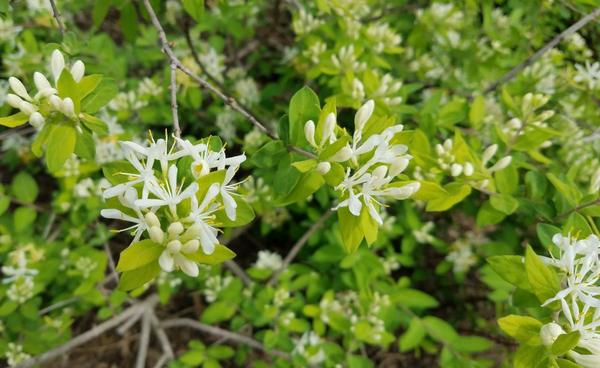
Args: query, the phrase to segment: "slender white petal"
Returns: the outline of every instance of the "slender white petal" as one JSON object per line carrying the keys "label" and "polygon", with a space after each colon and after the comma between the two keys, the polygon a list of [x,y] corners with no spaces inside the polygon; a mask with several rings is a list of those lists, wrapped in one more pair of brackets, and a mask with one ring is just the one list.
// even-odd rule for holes
{"label": "slender white petal", "polygon": [[174,260],[172,255],[165,249],[159,258],[159,264],[162,270],[166,272],[172,272],[174,269]]}
{"label": "slender white petal", "polygon": [[55,80],[56,82],[59,78],[61,73],[64,68],[65,64],[64,58],[61,52],[60,51],[55,49],[52,54],[51,61],[51,69]]}

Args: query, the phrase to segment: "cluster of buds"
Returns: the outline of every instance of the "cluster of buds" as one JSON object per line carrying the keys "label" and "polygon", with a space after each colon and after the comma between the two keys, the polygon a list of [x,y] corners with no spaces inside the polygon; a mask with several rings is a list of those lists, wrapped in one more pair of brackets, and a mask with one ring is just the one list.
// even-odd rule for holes
{"label": "cluster of buds", "polygon": [[373,43],[373,50],[378,53],[379,53],[387,49],[396,47],[401,43],[402,37],[394,32],[389,26],[388,24],[377,24],[373,23],[367,28],[366,33],[367,38]]}
{"label": "cluster of buds", "polygon": [[401,81],[395,81],[390,73],[385,73],[379,80],[379,84],[377,88],[369,95],[373,98],[384,103],[389,106],[399,105],[404,100],[398,94],[403,84]]}
{"label": "cluster of buds", "polygon": [[[396,125],[386,128],[379,133],[363,138],[363,134],[366,125],[373,113],[375,106],[374,100],[369,100],[355,113],[355,130],[351,140],[334,153],[317,165],[316,170],[325,175],[331,168],[332,164],[341,164],[345,174],[344,179],[334,188],[341,193],[342,200],[334,209],[347,207],[352,215],[360,216],[362,208],[366,206],[370,215],[380,226],[384,223],[378,211],[382,200],[389,199],[399,200],[408,198],[419,189],[419,183],[414,182],[406,184],[398,181],[398,177],[407,167],[411,158],[407,153],[407,146],[400,144],[392,144],[392,140],[402,131],[403,125]],[[319,132],[316,132],[315,122],[309,121],[305,124],[305,136],[310,145],[318,152],[322,152],[340,139],[336,134],[337,123],[335,114],[329,112]]]}
{"label": "cluster of buds", "polygon": [[331,55],[331,61],[334,67],[341,73],[346,72],[359,72],[365,70],[366,66],[365,62],[359,62],[356,57],[355,52],[354,45],[348,45],[340,48],[337,55]]}
{"label": "cluster of buds", "polygon": [[446,139],[442,144],[438,144],[435,146],[435,150],[438,157],[437,162],[440,168],[444,171],[449,172],[451,176],[456,177],[460,176],[462,174],[467,177],[473,176],[474,171],[474,167],[472,163],[467,161],[462,163],[457,163],[455,156],[453,153],[453,139]]}
{"label": "cluster of buds", "polygon": [[[6,100],[9,105],[19,110],[23,113],[28,116],[30,124],[38,129],[42,127],[48,115],[54,112],[60,112],[68,118],[72,118],[75,116],[73,100],[70,97],[62,98],[58,96],[57,85],[59,79],[65,67],[65,61],[62,53],[58,50],[54,50],[51,59],[51,69],[54,80],[54,87],[42,73],[36,71],[33,75],[34,83],[38,91],[32,98],[23,83],[17,77],[9,77],[9,83],[10,87],[13,92],[8,94]],[[83,77],[85,69],[85,65],[81,60],[77,60],[70,68],[70,72],[75,82],[79,82]]]}
{"label": "cluster of buds", "polygon": [[218,226],[225,220],[236,221],[238,202],[237,195],[238,183],[233,183],[232,180],[240,165],[245,159],[245,155],[227,157],[223,148],[213,152],[208,142],[195,144],[176,137],[176,141],[169,150],[167,140],[161,139],[155,141],[151,139],[149,146],[143,146],[133,142],[121,142],[126,157],[129,163],[129,170],[113,177],[113,185],[104,191],[103,196],[106,200],[116,199],[108,203],[112,208],[104,209],[101,213],[104,218],[124,220],[135,224],[125,230],[133,230],[133,243],[137,242],[145,232],[153,243],[161,245],[163,249],[158,261],[163,271],[170,272],[177,268],[191,276],[197,276],[199,271],[195,259],[198,252],[207,255],[212,254],[218,244]]}
{"label": "cluster of buds", "polygon": [[[556,113],[552,110],[545,110],[538,113],[535,111],[544,106],[549,100],[549,96],[537,93],[538,94],[528,93],[522,98],[520,117],[511,118],[502,129],[503,133],[511,140],[512,140],[525,133],[528,126],[533,127],[539,127],[543,128],[548,127],[547,120],[553,117]],[[546,147],[550,145],[550,142],[546,142],[541,146]]]}

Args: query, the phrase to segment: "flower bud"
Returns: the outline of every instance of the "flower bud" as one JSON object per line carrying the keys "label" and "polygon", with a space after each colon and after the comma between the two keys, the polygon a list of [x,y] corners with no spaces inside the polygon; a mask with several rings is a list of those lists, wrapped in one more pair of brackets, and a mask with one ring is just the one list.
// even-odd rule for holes
{"label": "flower bud", "polygon": [[37,109],[35,106],[30,103],[26,101],[21,101],[19,108],[22,112],[29,116],[30,115],[34,113]]}
{"label": "flower bud", "polygon": [[373,170],[372,174],[374,178],[379,179],[383,179],[387,173],[387,167],[383,165],[381,165],[379,166]]}
{"label": "flower bud", "polygon": [[443,144],[444,150],[447,151],[451,151],[453,147],[453,143],[452,139],[446,139]]}
{"label": "flower bud", "polygon": [[355,127],[356,131],[362,131],[366,123],[370,118],[373,112],[375,106],[373,100],[369,100],[359,108],[355,115]]}
{"label": "flower bud", "polygon": [[79,82],[82,78],[84,74],[85,70],[85,66],[83,62],[81,60],[77,60],[72,66],[71,69],[71,73],[75,82]]}
{"label": "flower bud", "polygon": [[324,124],[322,133],[321,144],[323,144],[331,140],[329,139],[334,136],[334,134],[336,123],[336,115],[333,113],[329,113],[326,119]]}
{"label": "flower bud", "polygon": [[200,244],[199,240],[195,239],[192,239],[185,243],[181,249],[183,253],[195,253],[199,248]]}
{"label": "flower bud", "polygon": [[49,102],[53,109],[58,111],[62,111],[63,102],[62,101],[59,96],[53,95],[49,97]]}
{"label": "flower bud", "polygon": [[174,222],[170,224],[167,230],[167,231],[170,236],[176,236],[184,232],[184,228],[181,222]]}
{"label": "flower bud", "polygon": [[436,152],[438,156],[440,156],[444,155],[445,151],[443,146],[440,144],[436,144],[435,149]]}
{"label": "flower bud", "polygon": [[181,251],[182,245],[180,241],[178,240],[172,240],[167,243],[167,249],[172,253],[177,253]]}
{"label": "flower bud", "polygon": [[487,164],[488,161],[496,154],[498,147],[497,143],[496,144],[490,145],[484,152],[482,156],[482,161],[483,165]]}
{"label": "flower bud", "polygon": [[162,244],[164,240],[164,233],[160,227],[156,226],[152,226],[148,229],[148,233],[152,241],[159,244]]}
{"label": "flower bud", "polygon": [[521,129],[522,127],[522,121],[518,118],[512,118],[507,124],[509,128],[516,130]]}
{"label": "flower bud", "polygon": [[543,112],[538,116],[538,118],[539,120],[544,121],[554,116],[555,114],[556,113],[552,110],[547,110]]}
{"label": "flower bud", "polygon": [[148,212],[144,217],[146,222],[149,227],[160,227],[160,223],[158,218],[155,213],[151,212]]}
{"label": "flower bud", "polygon": [[31,125],[37,128],[39,128],[44,124],[45,120],[43,116],[38,112],[35,112],[31,114],[29,118],[29,121]]}
{"label": "flower bud", "polygon": [[463,172],[465,176],[469,177],[469,176],[473,175],[474,171],[474,169],[473,165],[469,162],[468,162],[464,164],[464,168]]}
{"label": "flower bud", "polygon": [[329,158],[330,161],[337,162],[342,162],[346,161],[352,157],[352,149],[348,146],[342,147],[339,151]]}
{"label": "flower bud", "polygon": [[6,98],[6,102],[11,106],[18,109],[20,108],[20,104],[24,101],[18,96],[14,94],[8,94]]}
{"label": "flower bud", "polygon": [[305,137],[306,139],[309,143],[310,144],[315,147],[317,146],[315,140],[315,126],[314,121],[310,120],[305,123],[304,130]]}
{"label": "flower bud", "polygon": [[420,182],[414,182],[400,187],[394,187],[388,188],[386,194],[396,199],[401,200],[408,198],[418,191],[420,188]]}
{"label": "flower bud", "polygon": [[553,322],[547,324],[542,326],[540,330],[540,337],[544,345],[549,347],[553,344],[560,335],[565,333],[561,326]]}
{"label": "flower bud", "polygon": [[74,104],[72,99],[68,97],[66,97],[62,102],[62,111],[66,116],[70,117],[74,116]]}
{"label": "flower bud", "polygon": [[451,175],[455,177],[460,175],[463,171],[463,166],[459,164],[455,163],[451,165],[451,167],[450,171]]}
{"label": "flower bud", "polygon": [[64,58],[62,54],[59,50],[55,49],[52,53],[51,62],[51,70],[55,80],[56,81],[58,80],[63,69],[65,64]]}
{"label": "flower bud", "polygon": [[503,169],[510,165],[512,158],[511,156],[506,156],[500,160],[494,165],[489,169],[492,172],[498,171]]}
{"label": "flower bud", "polygon": [[198,238],[202,230],[201,226],[197,224],[193,224],[192,226],[188,227],[188,228],[182,236],[181,239],[184,241]]}
{"label": "flower bud", "polygon": [[409,159],[404,157],[394,161],[391,166],[390,169],[389,175],[393,177],[395,177],[404,171],[409,164]]}
{"label": "flower bud", "polygon": [[22,82],[18,79],[14,77],[10,77],[9,79],[9,83],[10,87],[17,95],[26,100],[30,101],[32,100]]}
{"label": "flower bud", "polygon": [[38,91],[41,91],[52,88],[52,87],[47,79],[44,75],[39,72],[35,72],[33,76],[34,80],[34,82]]}
{"label": "flower bud", "polygon": [[331,165],[329,162],[325,161],[324,161],[322,162],[321,162],[317,165],[316,170],[318,172],[322,175],[323,175],[327,174],[330,170],[331,169]]}

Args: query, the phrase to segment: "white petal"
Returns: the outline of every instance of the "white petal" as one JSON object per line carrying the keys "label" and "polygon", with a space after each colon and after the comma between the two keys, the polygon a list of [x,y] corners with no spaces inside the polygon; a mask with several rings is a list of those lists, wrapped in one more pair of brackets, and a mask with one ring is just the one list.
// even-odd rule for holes
{"label": "white petal", "polygon": [[349,211],[355,216],[359,216],[362,208],[362,203],[355,194],[351,191],[350,190],[349,202],[348,200],[349,206]]}
{"label": "white petal", "polygon": [[166,272],[172,272],[174,268],[174,260],[170,253],[166,250],[164,250],[159,258],[159,264],[162,270]]}
{"label": "white petal", "polygon": [[51,63],[51,68],[55,81],[57,81],[63,69],[65,64],[63,55],[60,51],[55,49],[52,54]]}
{"label": "white petal", "polygon": [[123,184],[118,184],[112,187],[106,189],[103,193],[103,198],[106,199],[114,197],[123,193],[128,189],[128,185],[121,183]]}
{"label": "white petal", "polygon": [[310,120],[305,123],[304,130],[305,137],[308,142],[313,146],[316,146],[315,137],[315,126],[314,121]]}
{"label": "white petal", "polygon": [[52,89],[52,87],[46,77],[42,74],[38,72],[35,72],[33,76],[34,78],[34,82],[38,91],[44,91],[42,90]]}
{"label": "white petal", "polygon": [[22,82],[18,79],[14,77],[10,77],[9,79],[9,83],[10,87],[16,94],[25,99],[29,101],[31,101],[32,100]]}
{"label": "white petal", "polygon": [[198,265],[194,262],[188,259],[184,256],[178,253],[174,255],[175,261],[177,265],[181,268],[181,270],[189,276],[193,277],[197,277],[199,273],[199,270]]}
{"label": "white petal", "polygon": [[355,129],[358,131],[362,131],[366,123],[370,118],[373,112],[374,108],[374,100],[369,100],[364,104],[363,104],[356,113],[355,118]]}
{"label": "white petal", "polygon": [[325,123],[323,127],[322,137],[321,144],[323,144],[323,142],[327,142],[334,134],[336,123],[336,116],[333,112],[328,114],[326,118]]}
{"label": "white petal", "polygon": [[74,114],[74,104],[72,99],[68,97],[66,97],[62,102],[62,111],[65,115],[69,116],[73,116]]}
{"label": "white petal", "polygon": [[77,60],[73,65],[71,68],[71,73],[75,82],[79,82],[82,78],[84,74],[85,70],[85,66],[83,62],[81,60]]}
{"label": "white petal", "polygon": [[14,108],[15,108],[19,109],[21,104],[23,101],[20,97],[14,94],[9,94],[11,93],[7,94],[6,101],[8,104]]}
{"label": "white petal", "polygon": [[236,217],[236,212],[237,204],[230,194],[228,193],[224,190],[222,190],[221,193],[225,209],[227,215],[230,220],[235,221]]}

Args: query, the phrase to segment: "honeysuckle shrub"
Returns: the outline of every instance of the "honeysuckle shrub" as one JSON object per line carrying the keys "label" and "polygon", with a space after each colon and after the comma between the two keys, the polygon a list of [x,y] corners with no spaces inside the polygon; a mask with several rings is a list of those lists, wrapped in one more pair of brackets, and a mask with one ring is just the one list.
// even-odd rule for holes
{"label": "honeysuckle shrub", "polygon": [[[254,347],[183,327],[165,330],[176,355],[164,363],[171,367],[266,366],[287,367],[600,367],[600,187],[598,22],[592,19],[530,62],[525,60],[595,8],[595,1],[368,1],[364,0],[270,1],[67,1],[57,2],[57,16],[48,0],[0,3],[0,117],[0,365],[16,366],[55,348],[156,293],[158,323],[183,317],[255,340]],[[135,366],[135,354],[116,353],[93,359],[117,366]],[[167,35],[165,45],[146,5],[152,6]],[[74,349],[65,355],[76,362],[90,357]],[[198,78],[224,93],[225,99],[199,85]],[[155,366],[159,353],[149,355],[145,365]],[[119,341],[136,353],[139,345]]]}

